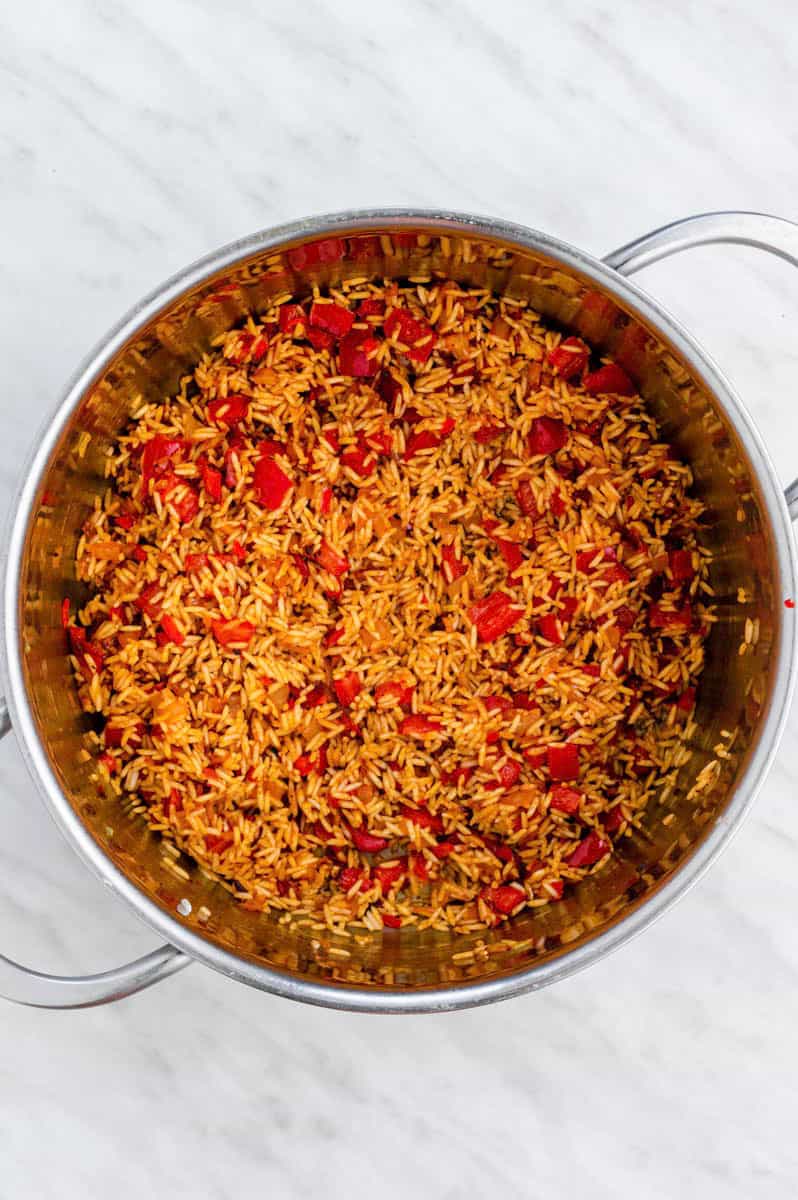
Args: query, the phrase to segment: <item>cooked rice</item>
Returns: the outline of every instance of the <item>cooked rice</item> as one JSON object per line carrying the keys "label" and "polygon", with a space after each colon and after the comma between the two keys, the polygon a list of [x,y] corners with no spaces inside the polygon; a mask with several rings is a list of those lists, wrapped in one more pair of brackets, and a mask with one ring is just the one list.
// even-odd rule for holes
{"label": "cooked rice", "polygon": [[[364,336],[368,375],[343,375],[339,341],[318,350],[308,342],[307,302],[301,325],[282,331],[279,305],[222,338],[171,398],[143,407],[108,454],[109,488],[84,525],[76,571],[91,593],[70,629],[73,663],[84,709],[102,715],[104,733],[91,735],[100,778],[170,843],[218,878],[251,909],[303,913],[334,928],[409,925],[474,931],[562,897],[563,890],[602,865],[684,760],[707,627],[707,555],[695,538],[702,505],[689,494],[691,471],[672,454],[640,396],[601,392],[584,372],[587,348],[548,327],[528,305],[448,282],[417,286],[349,284],[328,297],[358,317],[345,345],[355,352]],[[472,605],[500,591],[518,618],[494,639]],[[565,445],[548,453],[532,452],[551,431],[564,433]],[[281,476],[292,485],[276,512],[266,506],[280,496]],[[409,310],[418,322],[388,317],[393,309]]]}

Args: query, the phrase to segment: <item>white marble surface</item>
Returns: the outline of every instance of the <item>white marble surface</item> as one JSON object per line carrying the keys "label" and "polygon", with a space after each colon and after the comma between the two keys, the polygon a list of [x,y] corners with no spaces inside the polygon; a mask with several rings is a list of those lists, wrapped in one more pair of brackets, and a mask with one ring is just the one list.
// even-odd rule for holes
{"label": "white marble surface", "polygon": [[[790,0],[545,3],[417,0],[407,3],[214,4],[207,0],[29,1],[0,8],[0,338],[5,369],[0,401],[0,501],[7,506],[22,457],[61,383],[94,340],[144,291],[205,250],[249,231],[307,213],[356,206],[417,204],[490,213],[548,230],[598,253],[682,214],[719,207],[759,208],[797,218],[798,38]],[[62,1015],[3,1006],[0,1063],[0,1194],[1,1198],[276,1197],[560,1197],[776,1200],[796,1194],[798,1147],[794,1129],[798,983],[798,716],[793,715],[773,772],[744,831],[704,882],[644,937],[589,972],[543,994],[460,1015],[379,1020],[310,1009],[254,993],[196,966],[143,996],[106,1009]],[[754,412],[785,482],[798,471],[798,273],[752,252],[712,247],[652,268],[644,283],[693,329],[726,369]],[[0,947],[49,971],[97,970],[149,948],[154,939],[91,878],[59,838],[39,804],[13,739],[0,746],[5,835],[0,840]]]}

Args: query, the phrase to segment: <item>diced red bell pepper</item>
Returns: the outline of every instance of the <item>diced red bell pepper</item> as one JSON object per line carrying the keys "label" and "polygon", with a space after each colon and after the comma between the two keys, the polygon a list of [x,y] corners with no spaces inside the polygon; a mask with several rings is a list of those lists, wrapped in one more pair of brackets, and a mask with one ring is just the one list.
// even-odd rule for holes
{"label": "diced red bell pepper", "polygon": [[443,823],[441,817],[424,809],[402,806],[401,810],[401,816],[412,823],[417,825],[422,828],[427,828],[438,834],[442,834],[444,830]]}
{"label": "diced red bell pepper", "polygon": [[441,723],[433,720],[421,714],[414,714],[404,718],[400,723],[398,729],[400,734],[408,736],[415,736],[422,737],[428,734],[437,733],[442,731],[443,727]]}
{"label": "diced red bell pepper", "polygon": [[457,787],[461,783],[466,783],[472,776],[474,772],[474,767],[470,766],[460,766],[449,772],[441,772],[441,781],[444,785]]}
{"label": "diced red bell pepper", "polygon": [[492,713],[498,711],[504,712],[509,711],[514,707],[513,701],[508,697],[501,695],[489,695],[482,698],[487,710]]}
{"label": "diced red bell pepper", "polygon": [[207,553],[192,553],[186,555],[184,565],[186,570],[190,573],[198,572],[209,565],[209,558]]}
{"label": "diced red bell pepper", "polygon": [[469,619],[476,627],[479,640],[485,642],[492,642],[507,632],[524,615],[524,608],[514,604],[511,597],[502,591],[496,591],[489,596],[475,603],[467,610]]}
{"label": "diced red bell pepper", "polygon": [[591,866],[597,862],[607,854],[611,848],[610,844],[598,834],[595,830],[591,830],[587,837],[582,840],[566,860],[569,865],[576,868]]}
{"label": "diced red bell pepper", "polygon": [[175,459],[182,459],[187,451],[187,444],[183,438],[171,438],[165,435],[156,435],[144,445],[141,456],[142,495],[147,496],[149,492],[149,484],[151,479],[161,476],[170,468],[170,460]]}
{"label": "diced red bell pepper", "polygon": [[559,619],[555,614],[547,614],[537,619],[537,627],[540,635],[553,644],[558,645],[563,643],[564,637]]}
{"label": "diced red bell pepper", "polygon": [[648,611],[648,618],[651,629],[678,630],[684,631],[692,625],[692,612],[691,605],[687,602],[677,609],[664,609],[660,603],[650,604]]}
{"label": "diced red bell pepper", "polygon": [[601,571],[601,578],[602,582],[608,585],[619,582],[628,582],[631,577],[629,572],[626,567],[619,563],[613,563]]}
{"label": "diced red bell pepper", "polygon": [[388,370],[383,369],[375,379],[374,387],[378,394],[385,403],[389,411],[393,412],[397,401],[402,396],[402,387],[400,383]]}
{"label": "diced red bell pepper", "polygon": [[104,752],[98,756],[98,762],[102,764],[110,774],[114,774],[116,772],[118,765],[116,760],[111,754]]}
{"label": "diced red bell pepper", "polygon": [[548,502],[549,511],[556,517],[562,516],[567,510],[567,505],[559,490],[555,490],[551,495]]}
{"label": "diced red bell pepper", "polygon": [[531,484],[528,480],[522,480],[515,493],[518,504],[522,512],[526,516],[535,518],[540,515],[533,490]]}
{"label": "diced red bell pepper", "polygon": [[237,481],[237,474],[240,463],[239,453],[245,444],[244,438],[239,434],[234,434],[230,439],[225,454],[224,462],[225,466],[224,473],[224,481],[227,487],[232,489],[235,488]]}
{"label": "diced red bell pepper", "polygon": [[597,566],[603,561],[604,551],[602,547],[595,546],[589,549],[577,552],[575,560],[576,569],[581,573],[585,573]]}
{"label": "diced red bell pepper", "polygon": [[280,508],[293,485],[293,481],[282,469],[273,458],[265,457],[260,457],[255,464],[253,475],[253,487],[257,495],[258,502],[269,511],[275,511]]}
{"label": "diced red bell pepper", "polygon": [[135,598],[133,602],[135,607],[148,616],[153,619],[157,619],[160,615],[160,606],[153,603],[153,597],[162,591],[161,587],[158,583],[154,582],[145,586],[139,596]]}
{"label": "diced red bell pepper", "polygon": [[561,784],[555,784],[548,793],[550,808],[568,815],[572,815],[578,811],[582,797],[581,792]]}
{"label": "diced red bell pepper", "polygon": [[169,614],[164,614],[161,619],[161,627],[168,641],[180,647],[185,642],[185,634],[175,620]]}
{"label": "diced red bell pepper", "polygon": [[609,833],[613,833],[617,832],[625,820],[622,809],[620,804],[616,804],[601,817],[601,822],[605,830]]}
{"label": "diced red bell pepper", "polygon": [[310,573],[308,566],[304,556],[298,553],[293,553],[291,556],[293,562],[303,582],[308,581]]}
{"label": "diced red bell pepper", "polygon": [[69,597],[64,597],[61,602],[60,613],[61,626],[65,630],[68,628],[70,616],[70,607],[71,603]]}
{"label": "diced red bell pepper", "polygon": [[257,445],[258,456],[263,459],[273,459],[280,455],[287,455],[287,448],[284,443],[271,438],[264,438],[259,441]]}
{"label": "diced red bell pepper", "polygon": [[301,777],[305,778],[314,772],[315,768],[314,760],[307,754],[303,753],[295,759],[293,765]]}
{"label": "diced red bell pepper", "polygon": [[332,647],[340,642],[344,635],[345,631],[343,626],[339,626],[329,631],[324,637],[324,645],[328,647]]}
{"label": "diced red bell pepper", "polygon": [[634,395],[636,391],[635,384],[621,367],[613,363],[602,365],[595,371],[584,376],[583,385],[588,393],[594,395],[610,393],[625,396]]}
{"label": "diced red bell pepper", "polygon": [[579,747],[571,742],[560,746],[549,746],[547,750],[547,763],[550,776],[552,780],[561,781],[569,781],[579,777]]}
{"label": "diced red bell pepper", "polygon": [[513,706],[515,709],[533,712],[539,710],[539,706],[529,692],[513,692]]}
{"label": "diced red bell pepper", "polygon": [[447,583],[451,584],[457,579],[466,573],[468,569],[468,562],[463,559],[456,556],[454,545],[441,546],[442,567]]}
{"label": "diced red bell pepper", "polygon": [[439,859],[445,859],[457,849],[457,843],[448,840],[437,843],[437,845],[431,848],[434,855]]}
{"label": "diced red bell pepper", "polygon": [[215,639],[223,646],[246,646],[255,634],[256,630],[254,625],[250,621],[239,619],[216,619],[211,622]]}
{"label": "diced red bell pepper", "polygon": [[357,849],[364,853],[377,853],[383,850],[388,846],[389,842],[387,838],[377,836],[370,833],[365,829],[361,828],[350,827],[350,834],[353,842]]}
{"label": "diced red bell pepper", "polygon": [[378,340],[371,335],[368,330],[354,330],[341,339],[339,350],[339,370],[341,374],[358,378],[367,378],[372,376],[376,373],[377,365],[375,356],[380,344]]}
{"label": "diced red bell pepper", "polygon": [[106,724],[103,734],[104,743],[107,747],[118,748],[122,746],[126,732],[128,742],[140,742],[144,733],[145,727],[143,722],[137,722],[135,726],[130,727],[125,730],[118,726],[111,724]]}
{"label": "diced red bell pepper", "polygon": [[322,438],[331,450],[336,454],[340,453],[341,448],[338,430],[336,426],[332,426],[321,430],[321,434]]}
{"label": "diced red bell pepper", "polygon": [[507,759],[497,771],[497,777],[499,785],[505,790],[514,786],[519,780],[521,773],[521,766],[515,759]]}
{"label": "diced red bell pepper", "polygon": [[589,358],[589,348],[582,340],[576,337],[567,337],[559,345],[549,352],[548,357],[549,364],[558,371],[561,378],[569,380],[582,373],[587,365]]}
{"label": "diced red bell pepper", "polygon": [[289,265],[297,272],[320,263],[340,261],[346,255],[346,245],[344,239],[331,237],[291,248],[286,254]]}
{"label": "diced red bell pepper", "polygon": [[407,348],[408,358],[422,365],[429,359],[437,340],[434,330],[425,320],[414,317],[410,311],[397,306],[390,311],[384,325],[386,335],[390,338],[396,337]]}
{"label": "diced red bell pepper", "polygon": [[357,308],[358,316],[364,317],[375,316],[383,317],[385,309],[385,305],[383,300],[379,298],[366,298],[359,302]]}
{"label": "diced red bell pepper", "polygon": [[220,854],[230,848],[234,842],[234,837],[232,833],[227,833],[219,835],[205,834],[204,839],[206,850],[211,853]]}
{"label": "diced red bell pepper", "polygon": [[423,882],[429,881],[429,873],[425,858],[422,854],[413,854],[410,858],[410,869],[413,876]]}
{"label": "diced red bell pepper", "polygon": [[317,351],[331,350],[335,343],[335,339],[333,334],[317,327],[309,326],[306,331],[306,338]]}
{"label": "diced red bell pepper", "polygon": [[357,671],[349,671],[342,676],[333,680],[333,687],[340,704],[345,707],[350,707],[362,688],[362,683]]}
{"label": "diced red bell pepper", "polygon": [[328,689],[322,685],[314,685],[303,699],[303,707],[310,709],[314,708],[330,700],[330,695]]}
{"label": "diced red bell pepper", "polygon": [[203,455],[197,461],[197,465],[205,492],[212,501],[219,502],[222,498],[222,472],[210,465],[207,457]]}
{"label": "diced red bell pepper", "polygon": [[376,469],[377,464],[375,454],[361,439],[357,446],[348,448],[342,455],[340,459],[342,465],[352,470],[364,478],[368,478]]}
{"label": "diced red bell pepper", "polygon": [[688,582],[692,580],[695,574],[693,563],[692,553],[688,550],[682,549],[670,551],[668,555],[669,570],[672,577],[676,582]]}
{"label": "diced red bell pepper", "polygon": [[224,398],[217,398],[208,404],[208,417],[214,424],[223,424],[232,428],[247,418],[249,410],[249,400],[243,395],[235,394]]}
{"label": "diced red bell pepper", "polygon": [[504,885],[495,887],[484,887],[480,893],[480,898],[495,912],[502,915],[509,915],[522,903],[526,900],[526,893],[519,888],[511,885]]}
{"label": "diced red bell pepper", "polygon": [[129,532],[136,522],[136,517],[134,513],[130,512],[122,512],[113,516],[112,520],[115,526]]}
{"label": "diced red bell pepper", "polygon": [[530,427],[530,431],[527,441],[527,449],[530,456],[554,454],[564,447],[568,441],[569,435],[568,429],[564,422],[556,418],[543,416],[533,420]]}
{"label": "diced red bell pepper", "polygon": [[539,768],[545,765],[547,761],[547,751],[542,748],[529,747],[523,750],[523,756],[528,765],[534,769]]}
{"label": "diced red bell pepper", "polygon": [[343,869],[339,877],[339,883],[342,891],[348,893],[354,888],[359,885],[358,890],[363,891],[367,891],[370,885],[368,878],[362,869],[353,866],[349,866]]}
{"label": "diced red bell pepper", "polygon": [[507,427],[503,425],[489,424],[484,424],[474,432],[474,440],[479,444],[487,444],[507,431]]}
{"label": "diced red bell pepper", "polygon": [[340,579],[350,568],[349,560],[335,551],[324,538],[314,560],[324,569]]}
{"label": "diced red bell pepper", "polygon": [[696,687],[689,687],[678,696],[676,703],[676,707],[682,711],[689,712],[694,708],[696,699]]}
{"label": "diced red bell pepper", "polygon": [[394,929],[400,928],[402,923],[401,917],[395,914],[391,914],[384,912],[380,914],[383,926]]}
{"label": "diced red bell pepper", "polygon": [[377,866],[374,870],[374,876],[380,885],[383,895],[387,895],[393,886],[407,874],[407,860],[401,859],[397,863],[383,866]]}
{"label": "diced red bell pepper", "polygon": [[601,669],[598,663],[584,663],[579,667],[583,673],[591,677],[599,678],[601,674]]}
{"label": "diced red bell pepper", "polygon": [[327,331],[337,339],[341,338],[349,332],[354,322],[355,314],[345,307],[329,301],[315,300],[311,305],[309,318],[311,326]]}
{"label": "diced red bell pepper", "polygon": [[364,439],[365,444],[376,453],[382,456],[387,456],[391,454],[393,450],[393,436],[390,429],[384,428],[375,431],[366,436]]}
{"label": "diced red bell pepper", "polygon": [[375,699],[379,705],[382,700],[387,705],[411,706],[415,684],[406,685],[399,681],[389,681],[378,685],[375,690]]}
{"label": "diced red bell pepper", "polygon": [[[241,565],[246,562],[247,556],[247,550],[238,539],[234,539],[231,548],[231,554],[230,558]],[[223,556],[217,556],[227,561],[228,555]]]}
{"label": "diced red bell pepper", "polygon": [[403,461],[408,462],[418,453],[425,450],[438,448],[455,428],[455,422],[453,418],[446,418],[437,434],[431,430],[425,430],[411,434],[406,443],[406,447],[403,457]]}
{"label": "diced red bell pepper", "polygon": [[278,319],[280,331],[284,333],[292,334],[299,328],[304,328],[307,322],[307,317],[303,309],[299,304],[291,303],[287,303],[280,306]]}
{"label": "diced red bell pepper", "polygon": [[257,363],[263,358],[268,349],[268,339],[265,334],[255,335],[249,331],[243,331],[239,334],[234,346],[226,353],[226,357],[235,364],[240,365],[247,361]]}
{"label": "diced red bell pepper", "polygon": [[517,542],[498,537],[493,537],[510,575],[523,563],[524,559],[520,546]]}

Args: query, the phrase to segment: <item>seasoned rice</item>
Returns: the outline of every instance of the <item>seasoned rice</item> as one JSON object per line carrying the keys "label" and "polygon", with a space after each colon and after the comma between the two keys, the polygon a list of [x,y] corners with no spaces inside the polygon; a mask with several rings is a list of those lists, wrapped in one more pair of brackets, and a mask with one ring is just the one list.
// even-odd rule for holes
{"label": "seasoned rice", "polygon": [[620,366],[598,362],[584,343],[548,327],[528,305],[448,281],[427,285],[346,285],[299,307],[287,301],[226,335],[182,382],[178,394],[142,408],[108,453],[109,489],[83,525],[76,570],[89,595],[75,619],[63,611],[81,702],[103,730],[90,736],[99,779],[164,837],[170,871],[186,874],[175,847],[223,882],[248,908],[304,914],[333,928],[419,926],[471,931],[497,924],[523,908],[553,903],[586,874],[600,869],[684,761],[708,625],[708,557],[696,537],[703,506],[690,493],[691,471],[660,437],[653,417]]}

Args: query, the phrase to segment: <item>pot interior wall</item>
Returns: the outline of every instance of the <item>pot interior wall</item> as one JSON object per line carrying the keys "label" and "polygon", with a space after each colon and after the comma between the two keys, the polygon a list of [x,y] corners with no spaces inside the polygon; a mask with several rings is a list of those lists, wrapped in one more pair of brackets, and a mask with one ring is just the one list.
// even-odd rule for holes
{"label": "pot interior wall", "polygon": [[[527,969],[593,936],[646,897],[681,866],[722,813],[758,734],[769,689],[769,664],[780,617],[768,520],[746,457],[732,428],[674,348],[585,277],[545,254],[483,239],[469,231],[407,225],[383,230],[340,230],[333,236],[255,254],[182,297],[133,337],[87,392],[51,461],[29,529],[23,572],[21,625],[28,691],[40,736],[70,803],[108,856],[150,899],[203,936],[237,954],[307,979],[410,989],[486,978]],[[157,398],[171,390],[212,339],[250,313],[261,313],[275,297],[306,294],[311,287],[354,277],[430,279],[437,274],[529,299],[542,314],[615,356],[636,380],[660,419],[665,435],[693,465],[697,490],[711,511],[704,537],[715,553],[712,577],[719,620],[710,637],[707,666],[699,692],[698,729],[674,794],[652,801],[641,833],[628,838],[613,861],[561,902],[520,916],[508,927],[476,938],[406,930],[344,938],[243,910],[224,889],[189,861],[165,855],[161,841],[116,799],[100,793],[81,740],[87,727],[70,675],[59,617],[62,596],[70,595],[74,611],[82,602],[73,567],[77,533],[89,507],[104,488],[103,465],[106,446],[143,398]],[[699,795],[691,792],[701,771],[712,784]],[[175,909],[182,897],[191,900],[191,915],[180,918]]]}

